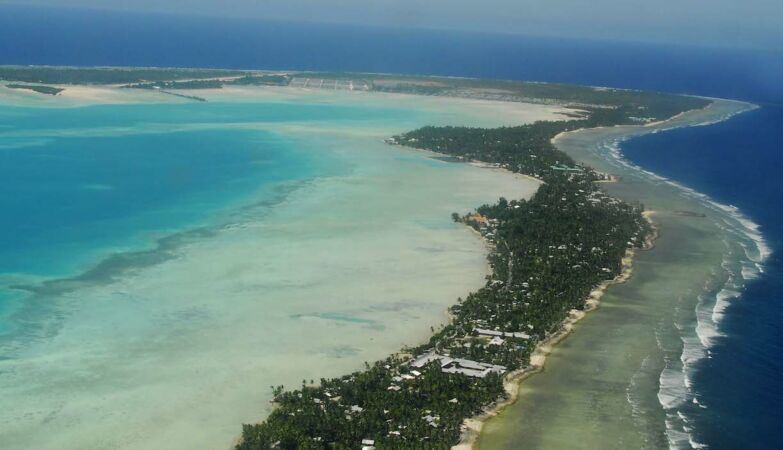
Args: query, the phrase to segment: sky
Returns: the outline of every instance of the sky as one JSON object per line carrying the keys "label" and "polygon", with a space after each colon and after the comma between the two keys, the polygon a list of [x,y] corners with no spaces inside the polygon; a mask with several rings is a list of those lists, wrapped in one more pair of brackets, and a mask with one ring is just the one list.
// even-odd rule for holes
{"label": "sky", "polygon": [[[286,20],[422,28],[430,28],[587,38],[724,46],[783,48],[783,0],[162,0],[25,0],[22,4],[96,8],[140,12],[156,12]],[[21,4],[19,0],[0,0],[0,4]]]}

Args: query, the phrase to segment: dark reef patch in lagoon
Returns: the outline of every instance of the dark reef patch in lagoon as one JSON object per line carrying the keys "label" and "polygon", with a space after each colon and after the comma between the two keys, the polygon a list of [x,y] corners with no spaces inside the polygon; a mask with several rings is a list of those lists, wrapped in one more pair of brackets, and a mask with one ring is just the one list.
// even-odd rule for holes
{"label": "dark reef patch in lagoon", "polygon": [[[38,296],[53,296],[70,293],[81,288],[108,284],[139,270],[159,264],[175,258],[177,250],[191,243],[213,237],[230,224],[235,225],[236,221],[229,221],[221,224],[201,227],[175,233],[158,239],[152,249],[112,254],[99,262],[95,266],[81,274],[71,277],[44,281],[38,284],[20,285],[9,285],[10,289],[23,290]],[[291,193],[307,185],[310,181],[300,181],[274,187],[272,196],[264,200],[241,207],[228,218],[240,218],[258,220],[268,213],[271,208],[284,202]]]}

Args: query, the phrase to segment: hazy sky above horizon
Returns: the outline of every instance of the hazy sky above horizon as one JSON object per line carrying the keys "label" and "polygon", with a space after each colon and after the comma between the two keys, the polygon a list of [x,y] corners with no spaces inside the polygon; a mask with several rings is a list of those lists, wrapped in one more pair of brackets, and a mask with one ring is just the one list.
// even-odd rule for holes
{"label": "hazy sky above horizon", "polygon": [[783,0],[472,0],[167,0],[25,0],[0,0],[0,4],[43,5],[98,8],[127,11],[202,14],[232,17],[276,19],[424,28],[438,28],[573,37],[581,37],[725,46],[743,46],[783,48]]}

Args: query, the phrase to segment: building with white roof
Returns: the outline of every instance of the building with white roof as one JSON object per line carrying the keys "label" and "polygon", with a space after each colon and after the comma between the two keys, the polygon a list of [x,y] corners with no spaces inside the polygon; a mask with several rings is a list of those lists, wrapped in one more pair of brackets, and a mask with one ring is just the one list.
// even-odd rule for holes
{"label": "building with white roof", "polygon": [[474,331],[478,334],[483,336],[514,337],[512,338],[526,339],[524,340],[530,339],[530,335],[523,332],[510,332],[491,330],[479,328],[475,328]]}

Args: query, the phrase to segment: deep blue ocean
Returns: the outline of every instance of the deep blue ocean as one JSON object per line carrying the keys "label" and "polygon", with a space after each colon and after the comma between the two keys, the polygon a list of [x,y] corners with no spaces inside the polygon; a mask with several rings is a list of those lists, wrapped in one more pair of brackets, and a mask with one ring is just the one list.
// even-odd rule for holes
{"label": "deep blue ocean", "polygon": [[719,330],[725,335],[710,351],[711,357],[705,360],[692,378],[698,397],[709,399],[709,408],[699,412],[697,425],[699,440],[714,449],[759,448],[781,448],[783,441],[779,428],[783,420],[783,379],[783,323],[780,319],[783,297],[783,228],[780,223],[783,219],[783,108],[767,106],[716,125],[674,130],[630,140],[622,145],[623,154],[636,164],[707,194],[720,203],[734,205],[761,226],[760,230],[773,252],[764,265],[764,273],[760,278],[749,283],[739,299],[731,303]]}
{"label": "deep blue ocean", "polygon": [[[724,203],[736,206],[759,225],[773,252],[761,277],[749,284],[741,299],[732,303],[721,329],[726,334],[695,378],[699,395],[711,398],[710,406],[696,422],[702,440],[712,448],[783,448],[780,426],[783,417],[783,328],[780,316],[783,306],[783,181],[783,50],[724,49],[502,35],[240,20],[14,7],[0,7],[0,64],[155,66],[390,72],[532,80],[624,87],[740,99],[758,103],[762,108],[716,125],[672,131],[639,138],[623,144],[624,155],[643,167],[679,181]],[[144,170],[167,170],[176,156],[171,160],[149,161]],[[205,149],[204,157],[215,158],[216,167],[229,163]],[[0,156],[0,176],[7,180],[14,175],[4,172]],[[140,197],[120,206],[131,210]],[[202,174],[220,179],[220,172]],[[103,183],[96,174],[95,187]],[[164,205],[167,197],[154,199]]]}

